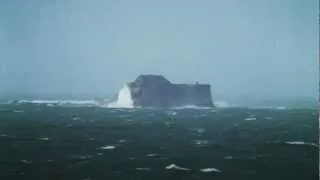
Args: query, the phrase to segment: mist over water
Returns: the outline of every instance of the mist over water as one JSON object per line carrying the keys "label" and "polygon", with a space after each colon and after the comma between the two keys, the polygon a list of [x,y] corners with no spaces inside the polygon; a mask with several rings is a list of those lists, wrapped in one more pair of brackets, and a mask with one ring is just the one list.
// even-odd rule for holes
{"label": "mist over water", "polygon": [[316,97],[318,84],[318,23],[318,0],[299,1],[285,0],[252,1],[245,0],[240,3],[235,0],[203,0],[199,1],[183,0],[167,0],[159,1],[139,0],[133,1],[129,0],[117,1],[108,0],[74,1],[57,0],[54,4],[46,1],[27,1],[21,3],[5,0],[0,2],[0,60],[0,97],[14,96],[21,100],[28,95],[40,100],[54,95],[56,99],[79,96],[88,98],[105,97],[116,92],[125,83],[135,78],[140,74],[162,74],[172,82],[185,83],[198,82],[212,84],[213,98],[229,101],[224,97],[253,97],[257,99],[277,99],[283,97]]}

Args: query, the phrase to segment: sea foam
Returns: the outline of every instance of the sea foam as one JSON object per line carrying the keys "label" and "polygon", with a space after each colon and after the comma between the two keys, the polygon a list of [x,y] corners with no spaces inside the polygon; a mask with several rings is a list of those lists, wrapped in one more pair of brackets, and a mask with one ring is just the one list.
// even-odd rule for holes
{"label": "sea foam", "polygon": [[119,92],[116,101],[112,102],[107,105],[107,107],[112,108],[133,108],[134,106],[133,100],[132,99],[131,92],[128,86],[126,84]]}

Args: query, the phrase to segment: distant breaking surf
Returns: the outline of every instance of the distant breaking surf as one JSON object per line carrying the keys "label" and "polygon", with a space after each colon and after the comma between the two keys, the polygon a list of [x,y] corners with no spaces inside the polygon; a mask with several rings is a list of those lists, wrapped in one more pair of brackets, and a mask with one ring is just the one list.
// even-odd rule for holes
{"label": "distant breaking surf", "polygon": [[25,103],[40,104],[44,104],[61,105],[69,105],[67,104],[74,105],[84,105],[82,106],[93,105],[97,106],[101,103],[95,100],[18,100],[17,102],[21,104]]}
{"label": "distant breaking surf", "polygon": [[[44,104],[50,106],[67,106],[86,107],[90,107],[113,108],[121,109],[136,108],[142,108],[140,107],[136,107],[133,105],[133,101],[130,94],[130,89],[129,91],[128,87],[124,86],[119,92],[117,98],[113,101],[107,100],[109,99],[99,100],[92,100],[94,99],[88,100],[45,100],[23,100],[25,99],[14,101],[9,101],[4,104],[14,104],[12,103],[25,104],[29,103],[32,104]],[[199,110],[203,109],[226,108],[238,108],[261,109],[268,109],[283,110],[290,109],[290,108],[283,106],[248,106],[232,105],[225,101],[221,100],[218,100],[214,102],[215,107],[202,107],[193,105],[189,105],[181,106],[170,108],[171,109],[181,110],[184,109],[199,109]],[[147,109],[155,109],[153,108],[144,108]]]}
{"label": "distant breaking surf", "polygon": [[131,96],[131,92],[128,86],[126,85],[124,85],[124,86],[119,92],[116,100],[112,102],[107,104],[107,107],[112,108],[134,108],[134,104]]}

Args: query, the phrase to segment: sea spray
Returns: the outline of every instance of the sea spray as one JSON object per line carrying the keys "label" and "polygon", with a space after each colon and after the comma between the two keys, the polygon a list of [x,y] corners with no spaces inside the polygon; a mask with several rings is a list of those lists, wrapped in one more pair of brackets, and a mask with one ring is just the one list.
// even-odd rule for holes
{"label": "sea spray", "polygon": [[225,108],[230,107],[230,104],[227,102],[223,100],[216,100],[214,103],[216,107],[221,108]]}
{"label": "sea spray", "polygon": [[113,108],[133,108],[134,106],[132,98],[130,89],[129,89],[128,85],[125,85],[119,92],[116,101],[112,102],[108,104],[108,107]]}

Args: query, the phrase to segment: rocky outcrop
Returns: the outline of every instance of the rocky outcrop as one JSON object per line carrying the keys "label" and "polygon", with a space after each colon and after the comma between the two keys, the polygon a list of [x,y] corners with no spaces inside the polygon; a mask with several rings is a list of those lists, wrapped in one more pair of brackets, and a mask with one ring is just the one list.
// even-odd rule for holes
{"label": "rocky outcrop", "polygon": [[193,84],[174,84],[169,81],[161,75],[139,75],[136,80],[127,84],[131,94],[131,99],[134,107],[160,107],[164,108],[171,107],[192,106],[207,107],[212,107],[213,105],[211,94],[211,88],[209,84],[201,84],[197,83]]}

